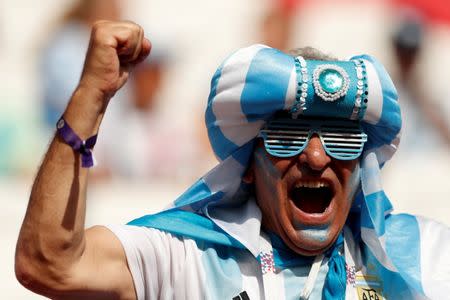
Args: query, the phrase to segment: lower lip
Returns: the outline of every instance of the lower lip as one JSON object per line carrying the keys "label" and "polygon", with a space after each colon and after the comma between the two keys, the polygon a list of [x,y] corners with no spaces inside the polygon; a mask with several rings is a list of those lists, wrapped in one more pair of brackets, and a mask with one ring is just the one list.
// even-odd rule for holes
{"label": "lower lip", "polygon": [[293,200],[291,198],[289,201],[292,208],[293,214],[295,220],[301,220],[302,225],[303,224],[314,225],[322,225],[326,223],[329,223],[333,212],[335,207],[335,206],[334,196],[333,198],[330,203],[330,204],[323,213],[306,213],[298,208],[295,204]]}

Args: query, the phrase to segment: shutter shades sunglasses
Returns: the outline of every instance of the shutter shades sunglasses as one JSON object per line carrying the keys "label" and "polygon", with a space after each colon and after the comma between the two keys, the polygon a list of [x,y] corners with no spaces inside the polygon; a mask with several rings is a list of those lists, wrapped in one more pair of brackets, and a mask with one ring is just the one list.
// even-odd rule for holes
{"label": "shutter shades sunglasses", "polygon": [[361,154],[363,150],[364,144],[367,140],[367,136],[363,131],[358,121],[344,120],[316,119],[302,119],[280,118],[274,118],[266,124],[266,125],[260,132],[260,137],[263,138],[266,151],[272,156],[285,158],[295,156],[301,153],[306,147],[312,135],[315,133],[319,136],[324,149],[330,157],[340,160],[352,160],[358,158]]}

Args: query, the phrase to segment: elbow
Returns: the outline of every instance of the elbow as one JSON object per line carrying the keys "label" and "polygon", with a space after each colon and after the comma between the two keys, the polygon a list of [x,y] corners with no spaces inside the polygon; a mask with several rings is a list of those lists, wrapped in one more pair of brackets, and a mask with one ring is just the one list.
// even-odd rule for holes
{"label": "elbow", "polygon": [[15,274],[17,279],[21,285],[35,293],[52,298],[63,295],[72,288],[73,282],[72,278],[74,269],[79,259],[82,248],[81,246],[75,247],[73,242],[69,239],[64,239],[52,240],[45,236],[44,237],[38,234],[31,235],[22,233],[16,245],[15,262]]}
{"label": "elbow", "polygon": [[34,292],[39,293],[40,290],[45,289],[45,286],[43,285],[42,278],[35,267],[34,268],[33,263],[30,258],[25,255],[21,253],[16,252],[15,263],[15,272],[16,278],[22,286]]}
{"label": "elbow", "polygon": [[67,284],[65,278],[63,270],[59,270],[48,264],[41,262],[39,258],[36,258],[20,251],[16,251],[15,264],[15,274],[16,278],[21,285],[33,292],[48,297],[54,297],[61,294],[67,288]]}

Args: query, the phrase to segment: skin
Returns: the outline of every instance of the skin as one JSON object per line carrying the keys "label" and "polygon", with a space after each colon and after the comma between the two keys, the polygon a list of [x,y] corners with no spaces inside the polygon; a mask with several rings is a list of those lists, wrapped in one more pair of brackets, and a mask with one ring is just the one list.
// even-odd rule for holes
{"label": "skin", "polygon": [[[244,180],[255,185],[256,200],[262,212],[262,225],[265,230],[278,234],[289,248],[299,254],[308,256],[317,255],[327,250],[337,238],[347,218],[358,182],[355,178],[354,171],[358,171],[358,160],[344,161],[333,159],[326,154],[318,136],[314,134],[304,151],[295,157],[287,158],[279,158],[270,155],[266,152],[262,141],[258,140],[254,154],[254,160],[247,173]],[[308,214],[302,211],[294,205],[289,193],[296,184],[303,181],[316,181],[323,180],[329,183],[333,193],[333,197],[327,213],[319,214]]]}
{"label": "skin", "polygon": [[[80,155],[75,152],[56,135],[50,145],[33,185],[26,214],[21,229],[16,249],[15,264],[16,277],[22,285],[35,292],[53,299],[136,299],[131,273],[128,268],[125,253],[119,240],[105,227],[99,226],[84,230],[88,169],[81,168]],[[97,132],[110,99],[127,81],[130,71],[150,53],[151,43],[145,37],[141,27],[131,22],[116,22],[100,21],[93,25],[89,47],[80,81],[64,113],[64,117],[81,139],[85,139]]]}

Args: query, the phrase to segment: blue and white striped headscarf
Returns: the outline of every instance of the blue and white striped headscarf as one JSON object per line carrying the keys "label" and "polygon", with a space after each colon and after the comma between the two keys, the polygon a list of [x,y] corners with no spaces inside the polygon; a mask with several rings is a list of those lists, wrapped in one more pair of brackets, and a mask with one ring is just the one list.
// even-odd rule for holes
{"label": "blue and white striped headscarf", "polygon": [[[195,238],[247,249],[257,257],[259,225],[240,205],[242,192],[245,188],[242,178],[250,162],[256,138],[260,130],[275,112],[282,110],[290,110],[296,99],[298,80],[294,57],[272,48],[262,45],[255,45],[238,50],[227,58],[217,70],[212,79],[205,118],[211,145],[220,163],[192,186],[171,205],[167,210],[155,215],[147,216],[134,220],[129,224],[153,227]],[[360,214],[360,228],[361,238],[373,254],[383,270],[397,274],[418,295],[424,295],[420,266],[420,253],[421,243],[406,237],[420,234],[419,222],[412,216],[397,217],[395,222],[389,218],[392,206],[381,185],[380,169],[394,154],[400,141],[401,119],[396,90],[386,70],[376,59],[367,55],[358,55],[349,59],[364,61],[367,80],[368,99],[364,114],[360,116],[360,121],[368,137],[361,160],[361,189],[356,198],[352,211]],[[405,250],[414,252],[407,259],[401,252]],[[399,241],[402,231],[406,233],[403,241]],[[309,102],[303,114],[308,115]]]}

